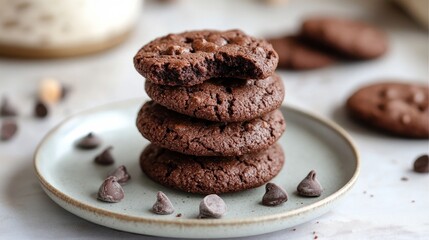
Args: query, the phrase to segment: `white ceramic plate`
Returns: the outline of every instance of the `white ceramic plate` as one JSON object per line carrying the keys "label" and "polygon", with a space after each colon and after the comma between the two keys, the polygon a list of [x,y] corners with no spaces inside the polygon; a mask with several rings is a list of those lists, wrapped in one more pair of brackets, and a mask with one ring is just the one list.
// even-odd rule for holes
{"label": "white ceramic plate", "polygon": [[[148,143],[140,134],[135,126],[136,113],[142,104],[141,98],[100,107],[77,115],[65,121],[47,135],[41,143],[35,154],[35,167],[37,175],[45,192],[57,203],[66,210],[89,221],[108,227],[129,232],[159,236],[193,238],[235,237],[261,234],[286,228],[314,219],[332,209],[354,184],[359,173],[359,161],[357,151],[349,136],[338,126],[314,116],[286,106],[282,108],[287,124],[287,130],[279,142],[286,153],[286,162],[280,174],[272,181],[284,187],[289,192],[289,200],[285,204],[275,207],[267,207],[259,204],[265,191],[262,187],[238,193],[221,195],[228,207],[228,213],[221,219],[197,219],[199,203],[204,196],[186,193],[166,188],[149,180],[140,170],[138,161],[140,153]],[[120,203],[112,204],[101,202],[96,199],[96,193],[106,174],[122,163],[128,168],[133,179],[124,187],[126,197]],[[295,194],[296,186],[312,168],[317,171],[319,180],[324,188],[323,196],[316,198],[302,198]],[[157,191],[162,191],[168,195],[177,211],[172,215],[162,216],[153,214],[150,210],[154,202]],[[94,132],[104,140],[103,146],[91,151],[78,150],[74,146],[75,140],[89,132]],[[100,166],[93,163],[93,158],[108,145],[114,146],[113,154],[116,160],[115,166]],[[176,217],[179,212],[182,216]]]}

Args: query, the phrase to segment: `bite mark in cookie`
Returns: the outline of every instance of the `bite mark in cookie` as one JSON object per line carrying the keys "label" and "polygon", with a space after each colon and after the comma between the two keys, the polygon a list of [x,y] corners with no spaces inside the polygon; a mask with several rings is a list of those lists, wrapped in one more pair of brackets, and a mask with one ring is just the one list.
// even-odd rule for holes
{"label": "bite mark in cookie", "polygon": [[136,70],[150,81],[156,84],[175,86],[189,86],[199,84],[209,79],[222,77],[246,79],[264,79],[271,75],[277,66],[278,60],[278,56],[270,44],[263,40],[249,36],[239,30],[220,31],[206,30],[200,30],[168,35],[154,40],[141,48],[134,57],[134,63]]}

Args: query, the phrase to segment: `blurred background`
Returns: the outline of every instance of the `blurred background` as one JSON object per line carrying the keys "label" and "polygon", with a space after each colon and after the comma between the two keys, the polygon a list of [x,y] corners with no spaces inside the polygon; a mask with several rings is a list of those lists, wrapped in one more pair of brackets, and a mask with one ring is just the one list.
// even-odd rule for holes
{"label": "blurred background", "polygon": [[[73,89],[67,99],[54,109],[51,114],[65,115],[104,103],[132,97],[144,97],[143,78],[133,69],[132,58],[139,48],[154,38],[170,33],[196,29],[224,29],[239,28],[249,34],[259,37],[274,37],[292,34],[298,31],[303,20],[310,16],[335,16],[361,20],[377,26],[387,33],[390,47],[388,53],[376,60],[351,63],[341,63],[335,66],[311,71],[279,71],[285,82],[288,92],[286,98],[287,103],[299,104],[323,114],[328,108],[332,108],[331,102],[341,103],[345,96],[354,88],[366,82],[380,79],[403,78],[415,81],[427,81],[428,52],[427,11],[426,22],[416,21],[418,15],[409,14],[408,8],[403,8],[395,1],[380,0],[314,1],[283,1],[279,0],[263,1],[254,0],[220,1],[196,1],[190,0],[148,1],[132,0],[121,2],[113,0],[105,1],[90,0],[60,1],[22,1],[0,0],[0,21],[2,21],[0,35],[0,52],[9,56],[21,56],[22,58],[0,58],[1,85],[0,94],[10,96],[10,101],[20,105],[24,114],[33,106],[30,95],[37,91],[40,81],[45,78],[53,78]],[[338,94],[327,96],[323,89],[339,89]],[[427,7],[427,1],[406,1],[419,2]],[[92,52],[96,53],[80,56]]]}
{"label": "blurred background", "polygon": [[[381,58],[365,61],[344,61],[331,66],[312,70],[277,70],[286,85],[285,103],[307,110],[339,123],[354,137],[362,152],[362,158],[372,160],[363,162],[361,179],[346,202],[339,208],[321,219],[321,224],[317,228],[325,230],[320,236],[330,237],[341,236],[345,239],[375,239],[379,236],[402,239],[421,239],[428,234],[427,208],[428,198],[413,205],[403,204],[391,200],[397,197],[396,188],[401,189],[401,195],[412,194],[412,189],[398,181],[410,162],[404,161],[389,165],[394,157],[398,159],[410,159],[427,150],[425,143],[383,137],[351,122],[345,115],[343,107],[347,97],[363,84],[394,80],[428,85],[429,74],[428,45],[428,0],[422,0],[255,0],[165,0],[161,1],[151,0],[63,0],[59,1],[39,0],[0,0],[0,97],[6,98],[17,109],[18,133],[9,141],[0,143],[0,161],[4,167],[0,169],[0,237],[7,239],[34,236],[41,238],[52,238],[86,236],[95,238],[132,237],[136,236],[104,228],[84,221],[58,207],[44,195],[33,173],[32,156],[37,145],[46,133],[66,117],[86,109],[103,104],[131,98],[147,98],[144,88],[144,79],[135,71],[132,59],[139,48],[155,38],[166,34],[198,29],[225,29],[238,28],[251,35],[263,38],[279,37],[296,33],[300,28],[303,20],[311,16],[331,16],[360,20],[376,26],[387,34],[389,50]],[[314,222],[302,225],[299,232],[287,230],[267,235],[264,239],[276,239],[284,236],[307,239],[315,228]],[[49,112],[47,118],[34,118],[35,104],[40,98],[44,98]],[[374,168],[387,170],[394,178],[381,178]],[[362,192],[369,189],[379,198],[371,202]]]}

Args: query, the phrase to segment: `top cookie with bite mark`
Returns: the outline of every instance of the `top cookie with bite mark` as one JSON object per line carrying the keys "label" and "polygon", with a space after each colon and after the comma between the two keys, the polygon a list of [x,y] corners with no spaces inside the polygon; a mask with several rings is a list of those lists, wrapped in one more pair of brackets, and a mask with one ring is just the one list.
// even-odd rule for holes
{"label": "top cookie with bite mark", "polygon": [[272,75],[276,68],[278,63],[278,56],[270,44],[264,40],[255,38],[247,35],[239,30],[218,31],[210,30],[201,30],[168,35],[154,40],[141,48],[134,57],[134,63],[136,70],[148,80],[156,84],[175,86],[190,86],[198,84],[212,78],[221,78],[223,77],[245,79],[264,79]]}

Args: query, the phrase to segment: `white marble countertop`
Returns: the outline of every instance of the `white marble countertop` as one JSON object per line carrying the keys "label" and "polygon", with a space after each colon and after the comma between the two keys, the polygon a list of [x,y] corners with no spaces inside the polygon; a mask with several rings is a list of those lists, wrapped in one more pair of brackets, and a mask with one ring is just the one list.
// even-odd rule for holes
{"label": "white marble countertop", "polygon": [[[336,15],[360,18],[377,24],[388,33],[391,45],[389,53],[381,59],[374,61],[344,64],[320,70],[304,72],[290,72],[280,71],[287,89],[286,103],[311,111],[340,124],[351,134],[360,149],[362,166],[360,178],[348,197],[335,209],[322,217],[296,227],[296,232],[290,229],[245,239],[314,239],[313,231],[320,239],[427,239],[429,235],[429,175],[417,174],[410,169],[414,160],[418,155],[429,152],[429,142],[425,140],[407,140],[384,135],[371,131],[352,122],[346,117],[342,107],[348,95],[362,84],[388,79],[401,79],[428,84],[428,32],[417,26],[397,8],[387,1],[309,1],[295,0],[283,6],[269,7],[254,1],[183,1],[168,5],[146,4],[135,34],[124,44],[110,51],[92,56],[62,60],[30,61],[7,59],[0,59],[0,95],[6,94],[15,105],[20,105],[19,132],[12,141],[0,142],[0,239],[49,239],[70,238],[93,239],[112,239],[121,238],[156,239],[155,237],[141,236],[113,230],[87,222],[62,209],[47,197],[40,187],[33,171],[32,156],[37,144],[48,131],[67,116],[85,109],[102,104],[134,97],[147,97],[143,90],[143,80],[133,68],[132,57],[138,48],[151,39],[167,33],[190,29],[209,28],[227,29],[240,28],[247,32],[258,36],[277,35],[283,32],[293,32],[299,25],[300,19],[311,13]],[[51,116],[43,121],[32,118],[32,112],[38,80],[47,76],[52,76],[71,86],[72,91],[65,101],[53,107]],[[409,181],[400,181],[405,176]]]}

